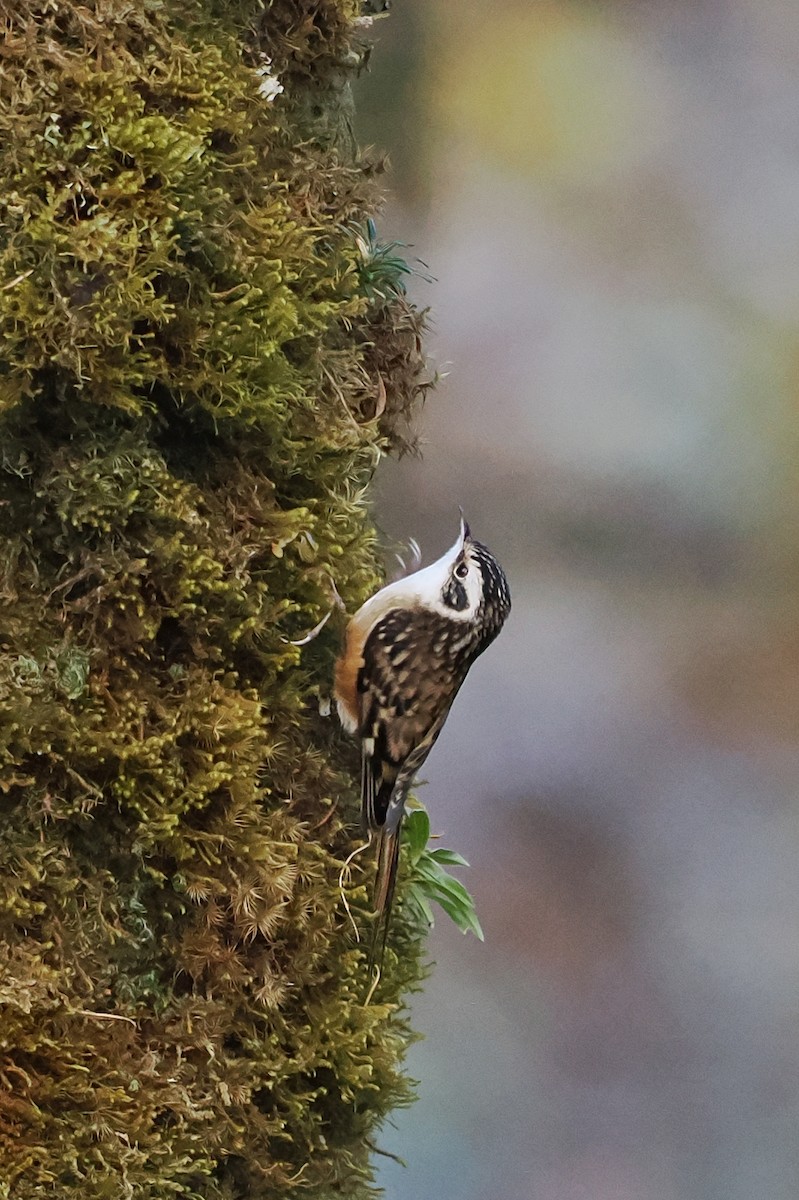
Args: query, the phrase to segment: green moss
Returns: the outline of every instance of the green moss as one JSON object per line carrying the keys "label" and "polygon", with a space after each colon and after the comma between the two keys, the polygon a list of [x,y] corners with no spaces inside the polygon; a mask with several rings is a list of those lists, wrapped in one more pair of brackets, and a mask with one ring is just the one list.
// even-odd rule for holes
{"label": "green moss", "polygon": [[[343,908],[337,878],[356,835],[355,750],[320,712],[340,631],[333,620],[311,644],[292,646],[331,606],[335,589],[352,608],[377,584],[373,535],[364,497],[379,454],[408,446],[407,418],[425,385],[419,347],[420,317],[401,295],[377,299],[363,289],[358,235],[377,203],[370,164],[351,153],[346,83],[360,56],[355,6],[342,0],[282,0],[271,5],[155,0],[42,0],[8,10],[0,89],[0,932],[7,947],[0,969],[0,1195],[33,1198],[369,1196],[368,1144],[384,1116],[411,1095],[400,1065],[410,1035],[401,1003],[420,973],[418,932],[400,919],[377,1000],[365,1007],[365,958]],[[356,877],[348,902],[365,929],[367,892]],[[262,92],[265,69],[276,71],[285,90],[271,103]]]}

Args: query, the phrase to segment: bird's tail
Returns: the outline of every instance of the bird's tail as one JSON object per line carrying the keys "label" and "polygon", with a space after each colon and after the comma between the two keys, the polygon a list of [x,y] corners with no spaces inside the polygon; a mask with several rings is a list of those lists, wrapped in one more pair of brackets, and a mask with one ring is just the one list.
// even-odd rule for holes
{"label": "bird's tail", "polygon": [[374,989],[381,974],[390,922],[399,859],[400,841],[400,828],[390,829],[382,828],[377,835],[377,862],[373,906],[376,914],[369,955],[369,975],[373,980],[370,992]]}
{"label": "bird's tail", "polygon": [[392,905],[399,858],[400,838],[400,828],[389,830],[384,827],[378,834],[377,859],[373,906],[377,915],[388,921]]}

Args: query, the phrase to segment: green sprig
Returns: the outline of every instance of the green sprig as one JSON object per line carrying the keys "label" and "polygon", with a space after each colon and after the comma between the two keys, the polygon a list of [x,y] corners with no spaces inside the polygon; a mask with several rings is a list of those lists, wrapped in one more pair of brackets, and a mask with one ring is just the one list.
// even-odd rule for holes
{"label": "green sprig", "polygon": [[405,900],[418,920],[431,927],[435,924],[431,902],[437,903],[463,933],[472,932],[480,941],[484,941],[484,934],[477,916],[474,899],[465,886],[444,868],[451,866],[468,867],[470,863],[455,851],[442,847],[430,848],[431,834],[430,818],[425,808],[415,807],[407,816],[404,825],[404,840],[410,863],[410,879]]}

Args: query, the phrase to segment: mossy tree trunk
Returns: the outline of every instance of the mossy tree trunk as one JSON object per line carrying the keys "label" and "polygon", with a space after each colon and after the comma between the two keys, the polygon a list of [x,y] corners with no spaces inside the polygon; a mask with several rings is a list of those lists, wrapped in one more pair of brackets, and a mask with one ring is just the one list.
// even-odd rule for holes
{"label": "mossy tree trunk", "polygon": [[[341,902],[338,872],[356,837],[355,750],[322,711],[337,642],[334,619],[313,642],[292,646],[322,618],[337,591],[352,609],[376,585],[374,539],[363,496],[380,451],[400,445],[400,426],[422,385],[418,318],[370,252],[364,224],[375,203],[372,168],[353,151],[345,87],[364,50],[355,3],[334,0],[0,0],[3,38],[0,83],[0,898],[0,1196],[18,1199],[362,1197],[371,1193],[368,1144],[383,1115],[409,1097],[400,1061],[409,1034],[398,1003],[418,975],[419,937],[400,918],[378,997],[365,1007],[365,962]],[[367,925],[366,888],[354,886],[349,898],[357,922]]]}

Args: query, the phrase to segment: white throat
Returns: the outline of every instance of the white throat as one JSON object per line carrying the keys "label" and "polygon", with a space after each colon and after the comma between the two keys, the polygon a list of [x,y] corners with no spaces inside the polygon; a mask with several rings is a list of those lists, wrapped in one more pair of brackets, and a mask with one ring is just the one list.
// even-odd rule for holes
{"label": "white throat", "polygon": [[385,611],[394,605],[408,607],[417,604],[430,609],[450,620],[465,622],[473,620],[479,606],[482,594],[482,581],[478,566],[472,564],[468,576],[461,582],[466,592],[468,602],[465,608],[457,611],[445,604],[442,598],[442,592],[449,579],[455,562],[463,549],[465,529],[462,524],[458,539],[440,558],[428,566],[419,570],[384,587],[364,605],[364,611],[374,606],[375,610]]}

